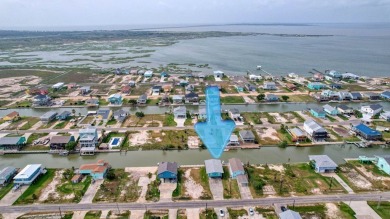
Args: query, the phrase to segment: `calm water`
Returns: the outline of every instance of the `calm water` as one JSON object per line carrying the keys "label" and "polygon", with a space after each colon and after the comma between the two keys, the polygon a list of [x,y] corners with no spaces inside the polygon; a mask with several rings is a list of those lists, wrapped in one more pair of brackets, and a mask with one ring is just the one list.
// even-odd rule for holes
{"label": "calm water", "polygon": [[[182,165],[187,165],[202,164],[205,159],[212,158],[207,150],[164,151],[155,151],[131,151],[126,154],[112,153],[104,153],[93,156],[87,156],[71,155],[67,157],[62,157],[57,155],[43,154],[15,155],[8,155],[0,156],[0,168],[7,166],[23,167],[28,164],[35,163],[41,163],[48,167],[57,168],[64,168],[77,167],[82,164],[89,162],[94,162],[100,159],[108,160],[112,166],[116,168],[134,166],[152,166],[162,161],[175,161]],[[354,146],[326,145],[328,146],[302,147],[297,148],[295,147],[282,148],[276,147],[266,147],[259,149],[243,150],[239,150],[224,152],[220,159],[227,161],[230,158],[235,157],[239,158],[244,162],[249,162],[253,164],[278,163],[286,163],[290,158],[290,162],[308,162],[308,155],[323,154],[328,154],[336,163],[342,163],[344,158],[355,158],[360,155],[364,155],[368,156],[390,154],[390,150],[378,147],[365,149],[360,149]]]}
{"label": "calm water", "polygon": [[[328,104],[334,106],[338,105],[338,103],[277,103],[273,104],[268,104],[246,105],[221,105],[222,110],[236,108],[243,112],[277,112],[298,111],[321,106]],[[0,110],[0,117],[4,116],[13,111],[18,111],[21,116],[31,116],[38,117],[47,112],[52,110],[57,112],[70,111],[73,109],[71,108],[63,108],[43,109],[21,108],[14,109]],[[142,111],[146,114],[163,114],[168,111],[172,109],[171,107],[147,106],[145,107],[121,107],[125,110],[134,113],[138,111]],[[352,102],[350,103],[344,103],[347,105],[356,109],[359,109],[363,105],[367,105],[372,103],[360,103]],[[79,108],[75,108],[76,114],[81,113],[82,115],[86,115],[88,111],[97,110],[95,109]],[[199,106],[186,106],[187,110],[193,112],[197,112]],[[383,106],[385,110],[390,110],[390,102],[379,102]],[[116,107],[111,110],[116,110],[121,108]],[[103,109],[105,107],[100,107]]]}

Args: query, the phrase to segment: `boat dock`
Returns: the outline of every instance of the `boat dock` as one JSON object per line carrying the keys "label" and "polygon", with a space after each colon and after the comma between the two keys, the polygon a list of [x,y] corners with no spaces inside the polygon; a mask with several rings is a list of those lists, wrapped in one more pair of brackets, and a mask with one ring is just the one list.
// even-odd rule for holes
{"label": "boat dock", "polygon": [[345,144],[352,144],[358,147],[359,148],[366,148],[370,147],[370,144],[367,142],[362,141],[358,142],[353,142],[345,141]]}

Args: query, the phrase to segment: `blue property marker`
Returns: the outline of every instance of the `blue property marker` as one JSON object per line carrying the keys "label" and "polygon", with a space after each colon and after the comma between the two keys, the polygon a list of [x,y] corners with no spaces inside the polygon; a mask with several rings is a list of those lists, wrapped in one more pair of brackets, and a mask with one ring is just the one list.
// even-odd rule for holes
{"label": "blue property marker", "polygon": [[235,128],[235,123],[231,120],[222,121],[221,112],[219,89],[217,86],[211,86],[206,88],[206,106],[207,122],[199,122],[194,125],[195,129],[197,133],[208,149],[213,158],[219,158],[222,154],[229,140],[232,133]]}

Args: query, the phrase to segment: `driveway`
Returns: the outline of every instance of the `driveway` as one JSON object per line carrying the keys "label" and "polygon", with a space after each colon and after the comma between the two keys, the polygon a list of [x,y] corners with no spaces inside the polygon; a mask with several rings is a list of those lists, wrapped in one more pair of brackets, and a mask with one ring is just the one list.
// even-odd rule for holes
{"label": "driveway", "polygon": [[253,199],[253,198],[250,191],[249,186],[243,186],[239,183],[238,183],[241,196],[241,199]]}
{"label": "driveway", "polygon": [[321,175],[328,177],[333,177],[346,191],[350,194],[354,194],[354,192],[351,187],[350,187],[335,173],[325,173]]}
{"label": "driveway", "polygon": [[184,124],[186,119],[176,118],[174,120],[177,124],[176,128],[177,127],[184,127]]}
{"label": "driveway", "polygon": [[200,209],[198,208],[192,208],[190,209],[186,209],[186,211],[187,219],[199,219]]}
{"label": "driveway", "polygon": [[[364,216],[371,216],[372,219],[381,219],[381,217],[368,205],[366,201],[354,201],[350,202],[350,207],[353,209],[356,214],[356,218],[362,217]],[[344,203],[349,204],[348,202],[344,202]],[[365,217],[367,218],[369,217]]]}
{"label": "driveway", "polygon": [[[226,207],[222,207],[220,208],[214,208],[214,210],[218,217],[218,219],[225,219],[230,218],[229,214]],[[223,217],[221,216],[220,215],[220,210],[221,208],[224,212],[224,216]]]}
{"label": "driveway", "polygon": [[14,190],[9,191],[0,201],[0,206],[11,206],[19,197],[21,195],[26,191],[29,186],[22,186],[22,187],[17,190],[18,191],[12,191]]}
{"label": "driveway", "polygon": [[177,209],[169,209],[169,219],[177,219]]}
{"label": "driveway", "polygon": [[97,192],[104,180],[99,180],[90,185],[88,189],[85,193],[80,203],[92,203],[92,201]]}
{"label": "driveway", "polygon": [[141,191],[140,196],[137,201],[138,202],[143,203],[141,202],[146,202],[146,200],[145,198],[148,186],[150,183],[150,182],[155,180],[156,176],[154,175],[153,174],[152,178],[148,179],[150,178],[143,176],[139,178],[138,185],[139,186],[141,187]]}
{"label": "driveway", "polygon": [[209,178],[209,184],[212,195],[214,200],[223,200],[223,188],[222,179],[216,178]]}
{"label": "driveway", "polygon": [[87,211],[75,211],[72,217],[72,219],[84,219],[85,215],[86,215]]}
{"label": "driveway", "polygon": [[145,210],[132,210],[131,212],[130,219],[144,219]]}
{"label": "driveway", "polygon": [[175,189],[176,189],[177,185],[176,181],[175,183],[166,182],[162,182],[159,187],[160,193],[160,202],[168,202],[172,201],[172,194]]}

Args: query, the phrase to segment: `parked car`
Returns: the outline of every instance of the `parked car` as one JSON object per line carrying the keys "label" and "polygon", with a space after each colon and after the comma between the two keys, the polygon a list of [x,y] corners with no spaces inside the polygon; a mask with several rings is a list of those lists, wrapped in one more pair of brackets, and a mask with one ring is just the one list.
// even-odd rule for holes
{"label": "parked car", "polygon": [[252,216],[254,215],[254,211],[253,208],[249,208],[249,215]]}
{"label": "parked car", "polygon": [[287,211],[287,208],[285,206],[281,206],[281,210],[282,212]]}
{"label": "parked car", "polygon": [[225,215],[224,211],[221,209],[219,211],[221,217],[224,217]]}

